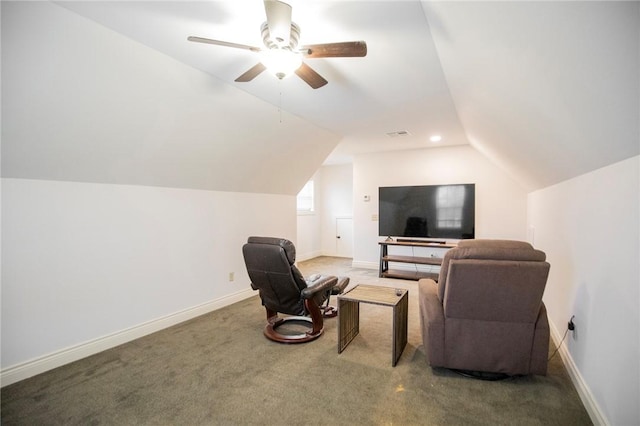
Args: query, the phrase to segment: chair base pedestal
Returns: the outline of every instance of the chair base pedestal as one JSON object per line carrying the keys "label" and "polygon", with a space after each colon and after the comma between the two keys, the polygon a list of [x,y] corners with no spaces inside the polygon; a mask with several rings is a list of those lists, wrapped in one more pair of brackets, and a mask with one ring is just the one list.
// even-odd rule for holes
{"label": "chair base pedestal", "polygon": [[323,306],[321,309],[323,317],[326,318],[332,318],[337,316],[338,314],[337,308],[333,306]]}
{"label": "chair base pedestal", "polygon": [[468,370],[454,369],[450,368],[449,370],[460,375],[464,377],[480,380],[489,381],[497,381],[514,378],[515,377],[520,377],[520,375],[511,375],[504,373],[497,373],[474,371]]}
{"label": "chair base pedestal", "polygon": [[[323,334],[324,329],[315,327],[311,318],[303,316],[291,316],[285,318],[273,317],[269,318],[268,322],[264,329],[264,335],[270,340],[281,343],[305,343],[316,339]],[[278,328],[287,323],[292,323],[294,322],[299,323],[303,322],[309,324],[308,330],[302,333],[294,334],[282,334],[277,331]]]}

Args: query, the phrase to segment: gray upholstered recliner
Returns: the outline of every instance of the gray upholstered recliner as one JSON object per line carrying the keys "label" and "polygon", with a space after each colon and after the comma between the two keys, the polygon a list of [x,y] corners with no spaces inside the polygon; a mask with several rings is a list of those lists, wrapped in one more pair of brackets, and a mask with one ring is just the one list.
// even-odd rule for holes
{"label": "gray upholstered recliner", "polygon": [[[349,283],[349,277],[315,275],[305,279],[295,265],[296,252],[293,243],[287,239],[255,236],[249,238],[242,250],[252,289],[258,290],[267,314],[267,323],[263,332],[268,339],[284,343],[301,343],[316,339],[323,333],[323,317],[335,316],[336,312],[328,303],[331,294],[341,294]],[[282,333],[276,330],[287,322],[304,323],[310,326],[303,333]],[[287,317],[279,317],[278,313],[291,315]]]}
{"label": "gray upholstered recliner", "polygon": [[424,346],[429,364],[433,367],[442,367],[469,372],[498,373],[509,375],[546,375],[549,339],[549,329],[546,311],[542,298],[550,267],[544,252],[534,249],[529,243],[509,240],[464,240],[455,248],[448,251],[443,260],[438,282],[428,279],[419,280],[419,296],[421,328]]}

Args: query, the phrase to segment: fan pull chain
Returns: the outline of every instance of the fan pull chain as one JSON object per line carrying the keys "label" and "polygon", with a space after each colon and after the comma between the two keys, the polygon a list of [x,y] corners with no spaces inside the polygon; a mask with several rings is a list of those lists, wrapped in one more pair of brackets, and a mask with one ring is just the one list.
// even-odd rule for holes
{"label": "fan pull chain", "polygon": [[[280,86],[279,90],[279,102],[278,106],[279,114],[279,121],[281,125],[282,123],[282,91]],[[280,81],[279,84],[280,85]]]}
{"label": "fan pull chain", "polygon": [[278,93],[279,91],[278,106],[279,122],[281,125],[283,121],[282,116],[282,81],[283,80],[279,79],[277,85],[278,83]]}

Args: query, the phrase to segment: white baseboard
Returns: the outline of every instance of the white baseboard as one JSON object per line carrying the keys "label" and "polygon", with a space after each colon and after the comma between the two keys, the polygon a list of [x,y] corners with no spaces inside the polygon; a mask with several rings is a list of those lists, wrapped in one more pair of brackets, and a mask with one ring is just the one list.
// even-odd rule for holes
{"label": "white baseboard", "polygon": [[[594,425],[599,426],[609,426],[610,424],[605,417],[601,410],[590,389],[586,383],[566,346],[567,345],[563,342],[558,351],[573,383]],[[557,348],[562,338],[553,324],[550,324],[551,338]]]}
{"label": "white baseboard", "polygon": [[2,369],[0,373],[0,386],[6,386],[64,365],[128,342],[202,315],[251,297],[256,294],[253,290],[247,289],[203,304],[114,333],[42,356],[35,359]]}
{"label": "white baseboard", "polygon": [[371,269],[375,269],[375,270],[379,269],[379,264],[378,262],[360,261],[354,261],[356,260],[352,261],[352,267],[356,268]]}
{"label": "white baseboard", "polygon": [[301,262],[313,259],[319,257],[330,257],[347,258],[351,258],[351,256],[343,256],[339,255],[334,252],[318,251],[310,253],[306,253],[300,254],[299,252],[296,256],[296,260]]}
{"label": "white baseboard", "polygon": [[313,251],[315,252],[303,253],[297,253],[296,256],[296,261],[299,262],[309,260],[320,256],[323,254],[319,251]]}

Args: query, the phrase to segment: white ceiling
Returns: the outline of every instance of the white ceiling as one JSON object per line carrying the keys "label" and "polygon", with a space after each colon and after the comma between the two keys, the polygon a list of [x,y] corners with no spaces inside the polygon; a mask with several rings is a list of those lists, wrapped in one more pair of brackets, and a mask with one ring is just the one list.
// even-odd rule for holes
{"label": "white ceiling", "polygon": [[[366,40],[369,54],[363,58],[334,58],[310,59],[305,62],[330,82],[325,86],[314,91],[295,75],[280,81],[266,71],[249,83],[235,83],[235,79],[259,61],[258,54],[240,49],[188,42],[186,37],[193,35],[261,47],[260,25],[265,21],[264,3],[260,0],[235,0],[231,1],[77,1],[56,3],[221,80],[343,137],[340,146],[327,163],[345,162],[353,153],[398,149],[432,147],[429,137],[434,134],[442,134],[443,140],[438,146],[468,144],[456,113],[420,1],[356,1],[290,0],[293,21],[301,27],[300,45],[330,42]],[[407,130],[411,136],[391,138],[386,133]]]}
{"label": "white ceiling", "polygon": [[471,144],[511,172],[526,186],[532,189],[548,186],[639,154],[640,150],[640,2],[561,1],[557,2],[428,2],[424,7],[458,114]]}
{"label": "white ceiling", "polygon": [[[10,8],[11,15],[3,14],[3,118],[8,123],[3,130],[3,175],[8,176],[255,191],[296,193],[312,168],[339,142],[324,164],[343,162],[360,153],[452,145],[471,144],[530,189],[540,188],[639,154],[640,150],[640,3],[604,1],[572,2],[476,2],[291,0],[294,21],[301,27],[301,44],[363,40],[369,45],[367,57],[311,59],[306,62],[330,82],[315,91],[295,76],[280,81],[265,72],[249,83],[234,83],[234,79],[258,62],[256,55],[248,51],[186,41],[190,35],[261,46],[260,27],[265,18],[262,0],[208,1],[87,1],[55,2],[83,22],[70,20],[50,8],[29,7]],[[275,184],[269,166],[260,162],[277,145],[290,157],[280,159],[283,164],[304,156],[294,183]],[[272,108],[283,111],[284,123],[278,130],[261,118],[273,119]],[[232,170],[242,159],[254,172],[254,176]],[[158,99],[184,102],[167,106],[155,103],[153,91],[164,92]],[[30,126],[28,111],[39,114],[38,126]],[[390,138],[386,133],[407,130],[410,136]],[[428,141],[432,134],[441,134],[443,141],[436,145]],[[198,75],[214,76],[221,84],[205,82]],[[186,64],[191,73],[173,69],[175,64]],[[64,91],[73,88],[75,78],[80,83],[70,98]],[[65,97],[74,100],[74,105],[58,104]],[[74,28],[61,32],[59,26],[66,22]],[[148,125],[160,125],[151,135]],[[51,47],[61,48],[64,52],[48,52]],[[47,27],[55,14],[56,26]],[[95,95],[107,102],[102,108]],[[34,21],[38,27],[22,28]],[[92,39],[78,40],[84,33]],[[153,73],[158,65],[167,69]],[[177,81],[165,81],[174,74]],[[79,166],[86,169],[72,175]]]}

